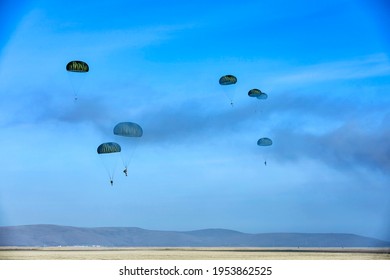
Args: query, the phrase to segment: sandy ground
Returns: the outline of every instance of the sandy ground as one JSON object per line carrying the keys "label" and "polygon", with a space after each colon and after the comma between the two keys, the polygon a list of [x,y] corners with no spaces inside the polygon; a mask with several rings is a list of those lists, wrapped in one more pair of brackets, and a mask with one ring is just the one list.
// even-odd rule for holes
{"label": "sandy ground", "polygon": [[390,248],[170,248],[124,248],[92,247],[0,247],[0,260],[390,260]]}

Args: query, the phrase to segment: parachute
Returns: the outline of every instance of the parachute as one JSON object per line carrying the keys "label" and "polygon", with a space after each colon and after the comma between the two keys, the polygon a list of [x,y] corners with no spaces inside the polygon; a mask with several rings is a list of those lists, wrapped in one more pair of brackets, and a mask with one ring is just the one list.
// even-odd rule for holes
{"label": "parachute", "polygon": [[[237,80],[237,78],[233,75],[223,75],[219,80],[219,84],[223,86],[232,85],[236,84]],[[233,106],[233,101],[232,94],[233,96],[232,89],[227,89],[225,86],[224,88],[224,93],[230,101],[231,106]]]}
{"label": "parachute", "polygon": [[[264,147],[267,146],[271,146],[273,144],[272,139],[264,137],[266,138],[261,138],[257,141],[257,145],[260,146]],[[267,165],[267,162],[265,154],[264,156],[263,154],[264,158],[264,165]]]}
{"label": "parachute", "polygon": [[262,146],[271,146],[273,143],[271,139],[269,138],[261,138],[257,141],[257,145]]}
{"label": "parachute", "polygon": [[132,122],[121,122],[116,125],[113,130],[114,134],[117,135],[128,137],[140,137],[143,135],[143,131],[141,127],[137,124]]}
{"label": "parachute", "polygon": [[74,60],[76,61],[71,61],[67,63],[66,68],[74,92],[74,100],[77,101],[79,91],[84,81],[85,77],[85,73],[89,72],[89,66],[86,62],[80,61]]}
{"label": "parachute", "polygon": [[111,185],[113,185],[113,181],[115,173],[115,171],[118,159],[120,159],[114,154],[122,152],[121,151],[121,147],[118,143],[112,142],[101,143],[97,148],[97,153],[101,156],[103,163],[104,166],[109,176]]}
{"label": "parachute", "polygon": [[258,89],[251,89],[248,93],[249,97],[256,97],[258,99],[267,99],[268,97],[268,95],[260,90]]}
{"label": "parachute", "polygon": [[113,133],[121,138],[121,142],[124,147],[122,157],[122,161],[125,169],[124,172],[127,177],[127,172],[128,166],[138,145],[141,138],[143,134],[143,130],[141,126],[133,122],[121,122],[114,126]]}
{"label": "parachute", "polygon": [[256,112],[263,111],[259,108],[262,108],[263,105],[259,103],[263,103],[257,100],[264,100],[268,98],[268,95],[260,90],[256,88],[252,88],[254,89],[249,90],[248,95],[250,97],[256,101],[258,101],[253,103],[254,105],[254,111]]}
{"label": "parachute", "polygon": [[70,61],[66,66],[66,70],[70,72],[87,72],[89,71],[89,67],[87,63],[82,61]]}
{"label": "parachute", "polygon": [[120,145],[114,142],[106,142],[108,143],[104,143],[98,146],[97,151],[98,154],[105,154],[112,153],[121,152],[121,148]]}
{"label": "parachute", "polygon": [[236,83],[237,82],[237,78],[233,75],[226,75],[222,76],[219,80],[219,84],[222,85],[231,85]]}

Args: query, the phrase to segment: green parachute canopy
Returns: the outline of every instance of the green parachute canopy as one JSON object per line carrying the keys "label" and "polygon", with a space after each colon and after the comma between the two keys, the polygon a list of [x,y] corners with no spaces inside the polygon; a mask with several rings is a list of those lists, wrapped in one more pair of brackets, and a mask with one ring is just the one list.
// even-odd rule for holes
{"label": "green parachute canopy", "polygon": [[102,144],[98,146],[97,151],[98,154],[102,154],[113,153],[121,152],[121,148],[120,145],[114,142],[105,142],[107,143],[102,143]]}
{"label": "green parachute canopy", "polygon": [[273,143],[271,139],[269,138],[268,138],[264,137],[266,138],[261,138],[257,141],[257,145],[262,146],[271,146]]}
{"label": "green parachute canopy", "polygon": [[89,67],[87,63],[82,61],[70,61],[66,66],[66,70],[70,72],[79,72],[84,73],[89,71]]}
{"label": "green parachute canopy", "polygon": [[237,78],[235,76],[231,75],[226,75],[222,76],[219,80],[219,84],[222,85],[231,85],[236,83],[237,82]]}
{"label": "green parachute canopy", "polygon": [[251,89],[248,93],[249,96],[251,97],[255,97],[259,99],[267,99],[268,95],[260,90],[258,89]]}
{"label": "green parachute canopy", "polygon": [[120,122],[114,127],[113,132],[116,135],[128,137],[140,137],[143,135],[143,131],[140,125],[137,124],[132,122]]}

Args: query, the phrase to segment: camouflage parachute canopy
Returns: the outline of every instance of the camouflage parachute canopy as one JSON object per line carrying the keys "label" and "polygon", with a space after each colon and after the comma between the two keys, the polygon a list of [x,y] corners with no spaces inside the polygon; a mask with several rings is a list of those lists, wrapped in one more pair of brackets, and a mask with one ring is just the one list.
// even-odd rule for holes
{"label": "camouflage parachute canopy", "polygon": [[222,76],[219,80],[219,84],[222,85],[228,85],[235,84],[237,82],[237,78],[235,76],[231,75],[226,75]]}
{"label": "camouflage parachute canopy", "polygon": [[121,152],[121,148],[120,145],[114,142],[105,142],[107,143],[102,143],[102,144],[98,146],[97,151],[98,154],[103,154],[112,153]]}
{"label": "camouflage parachute canopy", "polygon": [[262,146],[271,146],[273,143],[271,139],[264,137],[266,138],[261,138],[257,141],[257,145]]}
{"label": "camouflage parachute canopy", "polygon": [[248,93],[249,96],[251,97],[255,97],[259,99],[267,99],[268,95],[260,90],[258,89],[251,89]]}
{"label": "camouflage parachute canopy", "polygon": [[70,61],[66,66],[66,70],[70,72],[83,72],[81,73],[87,72],[89,71],[89,67],[87,63],[82,61]]}
{"label": "camouflage parachute canopy", "polygon": [[113,132],[116,136],[117,135],[128,137],[140,137],[143,135],[143,131],[141,127],[137,124],[132,122],[120,122],[114,127]]}
{"label": "camouflage parachute canopy", "polygon": [[255,98],[260,99],[267,99],[268,97],[269,96],[265,93],[263,93]]}

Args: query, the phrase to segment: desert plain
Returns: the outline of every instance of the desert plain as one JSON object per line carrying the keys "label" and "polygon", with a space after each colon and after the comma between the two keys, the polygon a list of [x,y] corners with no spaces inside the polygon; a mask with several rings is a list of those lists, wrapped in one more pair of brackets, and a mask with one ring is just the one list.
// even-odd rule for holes
{"label": "desert plain", "polygon": [[263,248],[219,247],[0,247],[0,260],[390,260],[390,248],[279,248]]}

